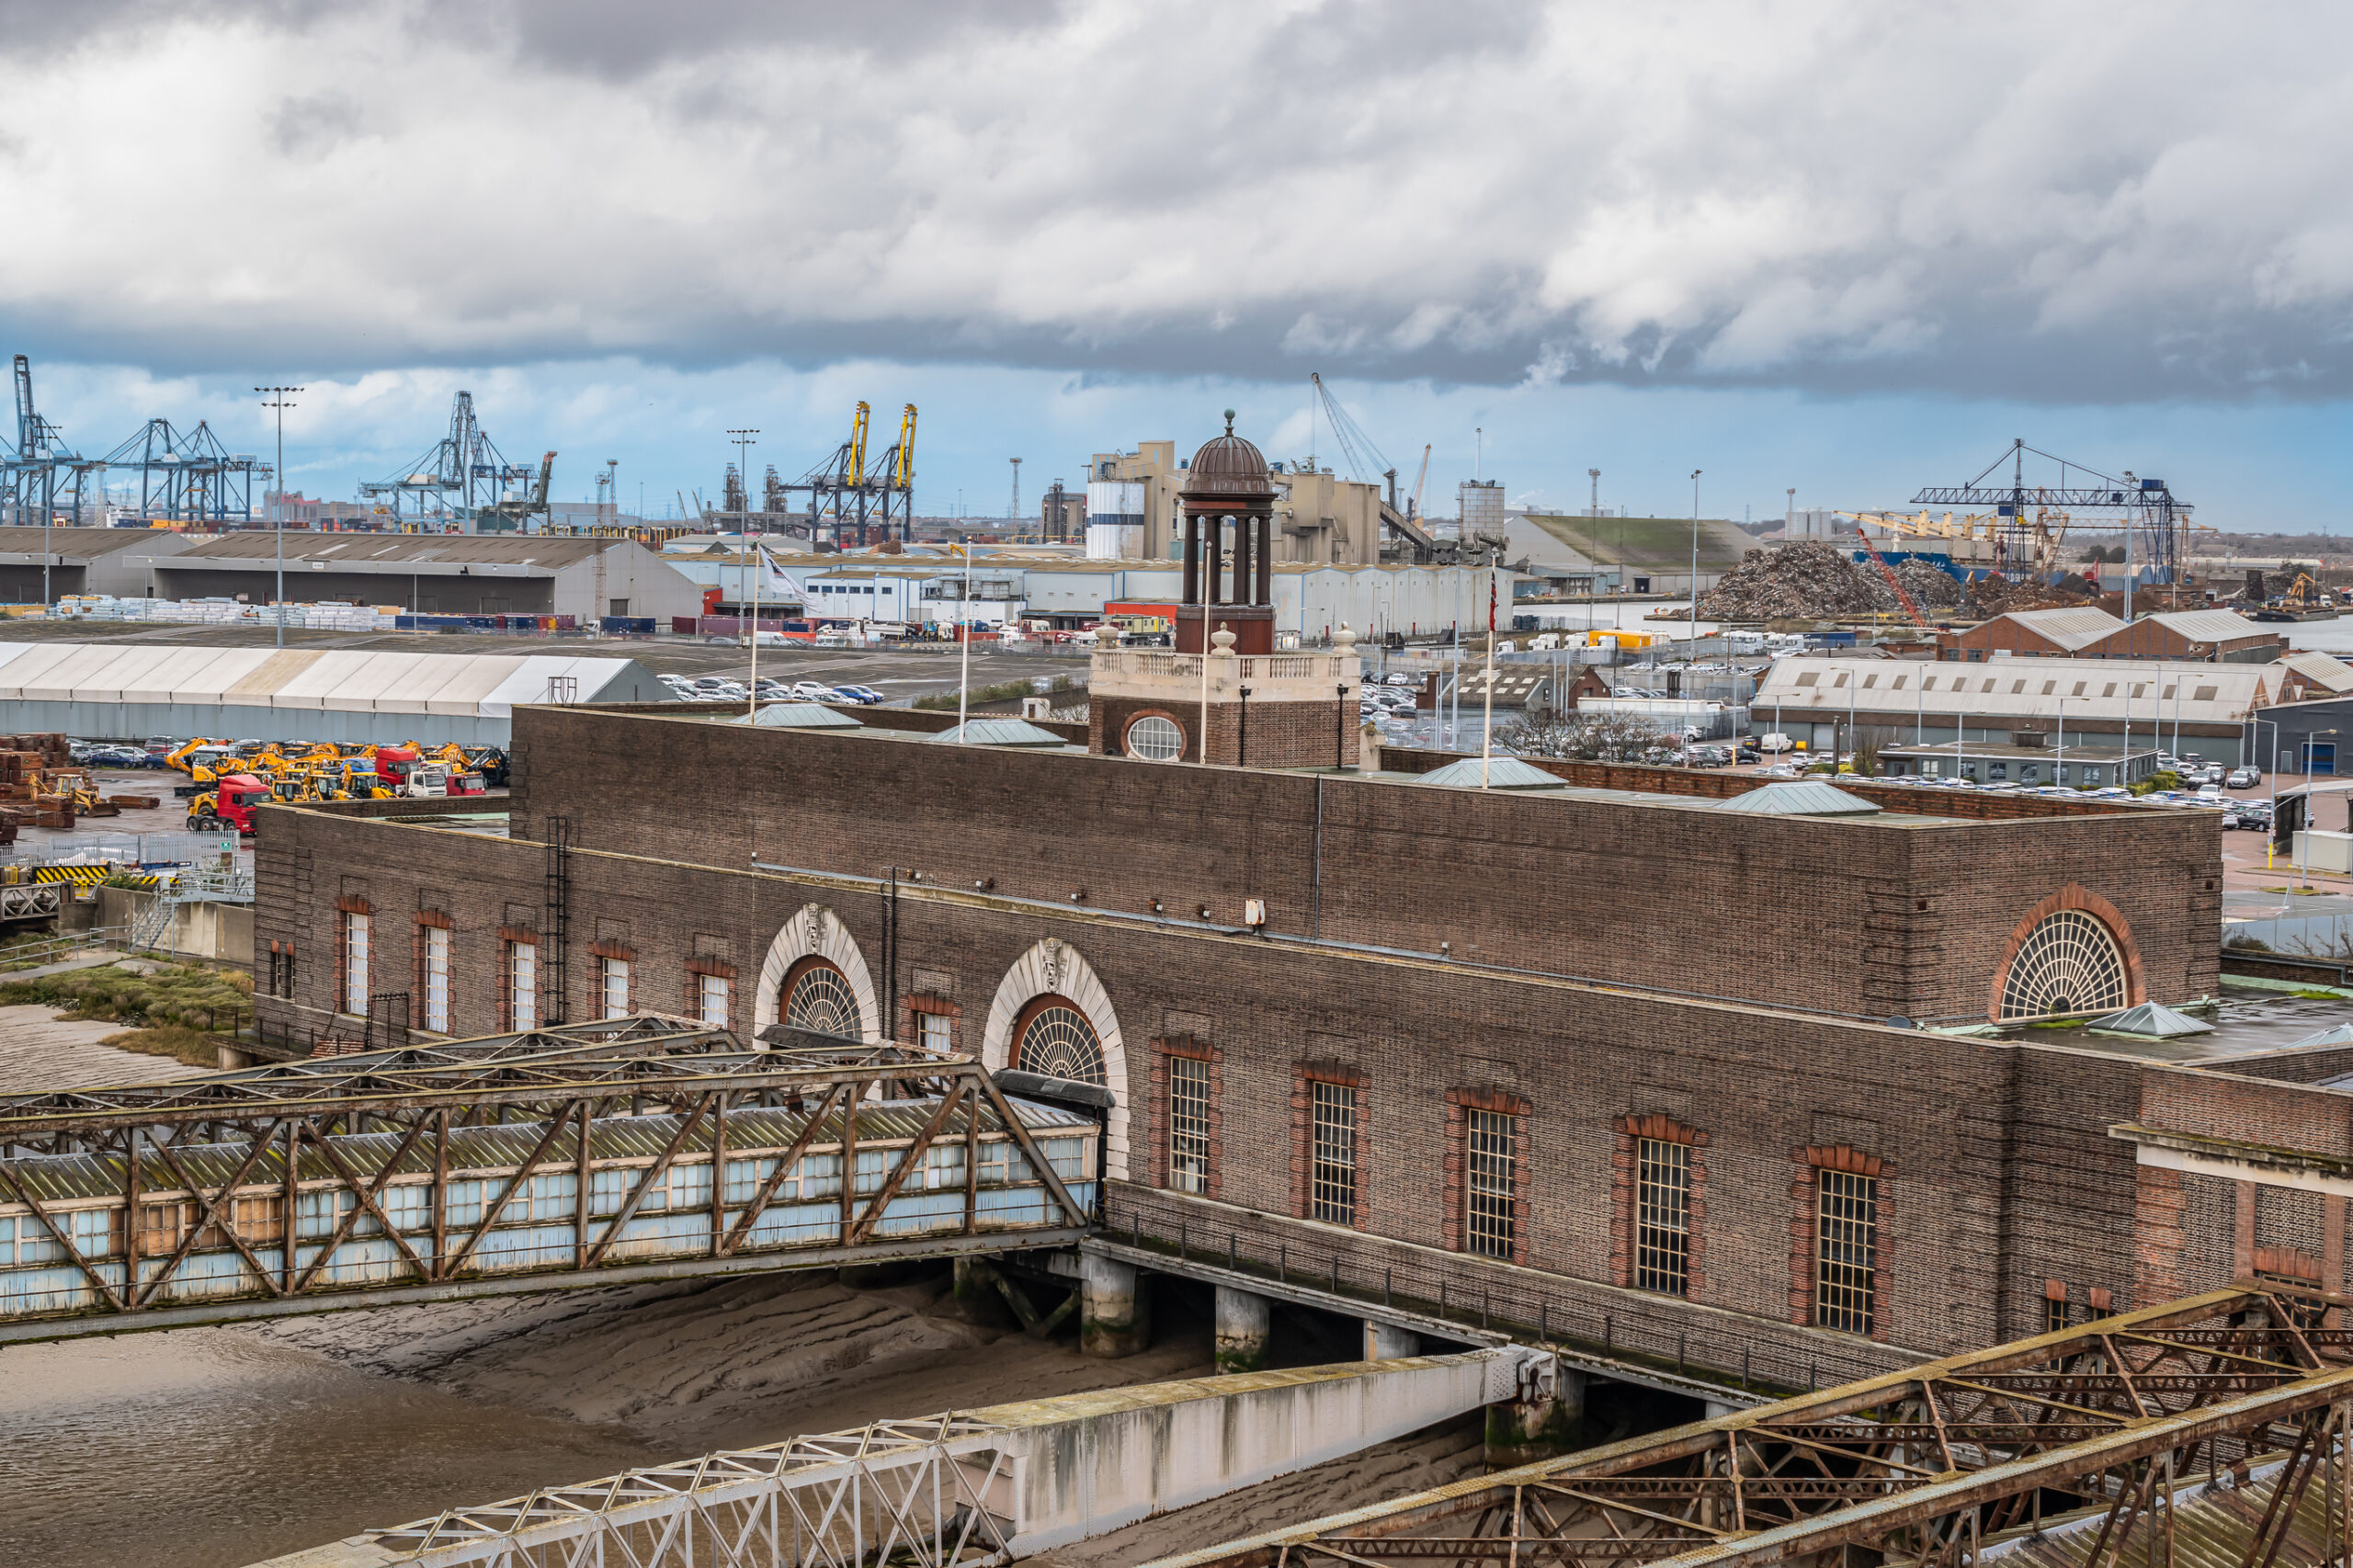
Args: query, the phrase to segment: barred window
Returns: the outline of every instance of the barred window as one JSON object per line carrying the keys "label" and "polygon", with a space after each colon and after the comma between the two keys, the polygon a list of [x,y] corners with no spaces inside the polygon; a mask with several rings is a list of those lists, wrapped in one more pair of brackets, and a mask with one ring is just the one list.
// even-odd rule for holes
{"label": "barred window", "polygon": [[1168,1061],[1170,1152],[1170,1185],[1177,1191],[1206,1195],[1209,1154],[1209,1063],[1194,1058],[1171,1056]]}
{"label": "barred window", "polygon": [[1515,1185],[1518,1117],[1476,1109],[1468,1112],[1465,1207],[1467,1251],[1507,1259],[1513,1256],[1517,1221]]}
{"label": "barred window", "polygon": [[1818,1173],[1815,1325],[1866,1335],[1872,1331],[1875,1315],[1875,1277],[1877,1178],[1822,1168]]}
{"label": "barred window", "polygon": [[627,1017],[630,1011],[631,965],[627,960],[608,957],[600,959],[599,980],[602,1018],[610,1019]]}
{"label": "barred window", "polygon": [[1689,1258],[1689,1146],[1680,1142],[1645,1137],[1638,1140],[1635,1228],[1635,1284],[1639,1289],[1679,1296],[1687,1293]]}
{"label": "barred window", "polygon": [[509,980],[509,1027],[516,1031],[537,1028],[536,945],[509,941],[507,948]]}
{"label": "barred window", "polygon": [[370,915],[348,911],[344,916],[344,1012],[363,1017],[368,1014]]}
{"label": "barred window", "polygon": [[1357,1131],[1357,1094],[1354,1086],[1318,1081],[1312,1084],[1311,1219],[1351,1226],[1356,1221]]}
{"label": "barred window", "polygon": [[699,1018],[706,1027],[726,1028],[730,1020],[730,982],[726,976],[703,974],[698,976]]}
{"label": "barred window", "polygon": [[424,1010],[424,1027],[431,1032],[449,1033],[450,1026],[449,930],[438,926],[423,927]]}

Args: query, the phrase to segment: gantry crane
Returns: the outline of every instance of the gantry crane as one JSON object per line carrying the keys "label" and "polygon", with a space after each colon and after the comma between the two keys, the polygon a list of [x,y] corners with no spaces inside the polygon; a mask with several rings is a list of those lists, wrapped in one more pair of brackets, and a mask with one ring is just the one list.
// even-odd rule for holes
{"label": "gantry crane", "polygon": [[[770,470],[764,497],[764,513],[777,530],[805,535],[813,542],[855,547],[892,540],[905,542],[911,530],[916,406],[904,404],[897,439],[869,464],[868,456],[872,408],[863,401],[857,404],[850,436],[831,455],[795,482],[780,482]],[[797,492],[808,493],[807,507],[796,516],[791,497]]]}

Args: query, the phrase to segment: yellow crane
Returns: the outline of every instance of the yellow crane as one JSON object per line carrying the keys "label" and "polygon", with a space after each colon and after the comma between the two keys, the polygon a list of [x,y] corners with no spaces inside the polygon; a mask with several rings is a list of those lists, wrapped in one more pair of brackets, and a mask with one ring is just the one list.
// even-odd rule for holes
{"label": "yellow crane", "polygon": [[893,484],[902,489],[910,488],[912,481],[912,464],[917,414],[916,406],[911,403],[904,405],[899,438],[895,448],[897,461],[891,478]]}

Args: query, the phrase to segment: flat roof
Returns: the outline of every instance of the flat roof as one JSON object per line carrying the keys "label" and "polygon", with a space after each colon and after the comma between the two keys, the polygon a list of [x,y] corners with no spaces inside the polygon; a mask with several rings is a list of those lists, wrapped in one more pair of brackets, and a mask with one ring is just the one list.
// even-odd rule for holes
{"label": "flat roof", "polygon": [[45,530],[37,527],[0,527],[0,561],[23,556],[39,564],[45,548],[51,560],[69,563],[85,562],[96,557],[115,553],[132,545],[153,546],[159,538],[176,541],[189,537],[173,530],[79,527],[55,527]]}
{"label": "flat roof", "polygon": [[[290,530],[284,537],[288,562],[320,562],[345,570],[449,570],[475,565],[544,575],[636,541],[624,538],[534,535],[424,535],[358,532],[313,533]],[[272,530],[249,530],[202,539],[178,552],[157,558],[156,564],[171,570],[258,569],[275,565],[278,536]]]}

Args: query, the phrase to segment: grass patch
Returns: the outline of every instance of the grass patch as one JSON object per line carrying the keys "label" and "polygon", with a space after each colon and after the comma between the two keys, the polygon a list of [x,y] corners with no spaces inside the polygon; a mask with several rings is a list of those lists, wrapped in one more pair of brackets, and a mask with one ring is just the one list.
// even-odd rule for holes
{"label": "grass patch", "polygon": [[[983,703],[1077,689],[1078,684],[1071,676],[1054,676],[1042,693],[1030,679],[1011,680],[970,689],[969,703]],[[930,710],[955,710],[959,706],[959,696],[955,691],[927,695],[915,699],[911,708]]]}
{"label": "grass patch", "polygon": [[123,1022],[141,1029],[186,1029],[193,1032],[227,1031],[251,1011],[252,978],[245,973],[165,963],[150,975],[110,965],[0,983],[0,1005],[44,1005],[56,1007],[64,1017]]}
{"label": "grass patch", "polygon": [[219,1036],[181,1026],[134,1029],[105,1037],[98,1043],[122,1050],[170,1058],[190,1065],[214,1070],[220,1066]]}

